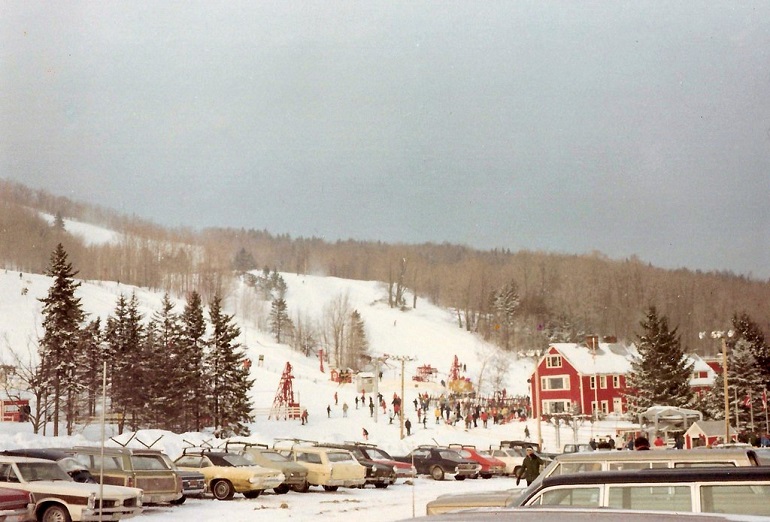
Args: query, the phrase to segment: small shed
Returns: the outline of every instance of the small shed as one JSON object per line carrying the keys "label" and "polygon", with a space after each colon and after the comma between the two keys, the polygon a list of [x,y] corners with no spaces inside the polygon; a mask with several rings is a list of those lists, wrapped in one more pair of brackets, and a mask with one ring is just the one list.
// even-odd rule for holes
{"label": "small shed", "polygon": [[361,392],[372,393],[374,390],[374,374],[370,372],[359,372],[356,376],[356,391]]}
{"label": "small shed", "polygon": [[[690,449],[701,446],[712,446],[720,440],[724,438],[725,432],[725,421],[701,421],[694,422],[684,434],[685,442],[685,448]],[[730,440],[735,440],[737,436],[736,430],[731,426],[729,432]]]}

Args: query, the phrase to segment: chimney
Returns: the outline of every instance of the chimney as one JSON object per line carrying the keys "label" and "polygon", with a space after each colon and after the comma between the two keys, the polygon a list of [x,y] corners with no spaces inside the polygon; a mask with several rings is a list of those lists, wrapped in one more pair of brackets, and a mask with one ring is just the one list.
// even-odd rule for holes
{"label": "chimney", "polygon": [[585,339],[585,344],[587,348],[593,352],[594,351],[598,348],[599,344],[599,336],[594,334],[590,334],[592,335],[587,335]]}

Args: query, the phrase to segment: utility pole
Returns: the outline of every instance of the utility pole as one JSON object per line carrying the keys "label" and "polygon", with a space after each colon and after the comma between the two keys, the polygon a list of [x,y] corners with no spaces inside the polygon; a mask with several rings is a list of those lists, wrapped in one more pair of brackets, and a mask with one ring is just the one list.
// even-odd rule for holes
{"label": "utility pole", "polygon": [[401,362],[401,394],[400,401],[401,399],[400,412],[400,439],[403,440],[404,436],[404,429],[405,415],[404,411],[406,406],[405,399],[405,362],[416,360],[416,358],[407,356],[389,356],[385,354],[386,359],[387,358],[398,360]]}

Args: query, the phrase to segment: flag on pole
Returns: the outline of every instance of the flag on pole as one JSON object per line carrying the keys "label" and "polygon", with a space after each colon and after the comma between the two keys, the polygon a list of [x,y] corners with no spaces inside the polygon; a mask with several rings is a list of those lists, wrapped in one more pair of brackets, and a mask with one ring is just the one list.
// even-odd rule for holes
{"label": "flag on pole", "polygon": [[750,395],[747,394],[744,398],[743,403],[744,407],[749,407],[751,404],[751,400]]}

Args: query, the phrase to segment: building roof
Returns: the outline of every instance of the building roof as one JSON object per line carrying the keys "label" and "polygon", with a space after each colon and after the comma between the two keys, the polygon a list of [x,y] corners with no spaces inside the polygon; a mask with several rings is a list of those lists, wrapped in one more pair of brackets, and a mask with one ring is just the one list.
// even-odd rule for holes
{"label": "building roof", "polygon": [[[621,343],[598,342],[595,351],[582,343],[552,343],[549,348],[555,348],[570,364],[581,375],[624,375],[631,372],[633,360],[639,357],[636,346],[632,344],[627,346]],[[686,356],[693,366],[692,370],[695,375],[705,372],[707,376],[690,379],[690,385],[704,387],[712,385],[716,376],[714,370],[699,356],[695,354],[687,354]]]}
{"label": "building roof", "polygon": [[[701,432],[708,438],[723,436],[725,435],[725,423],[722,419],[717,421],[695,421],[686,432],[689,437],[698,436]],[[738,434],[737,433],[734,428],[730,425],[730,435]]]}

